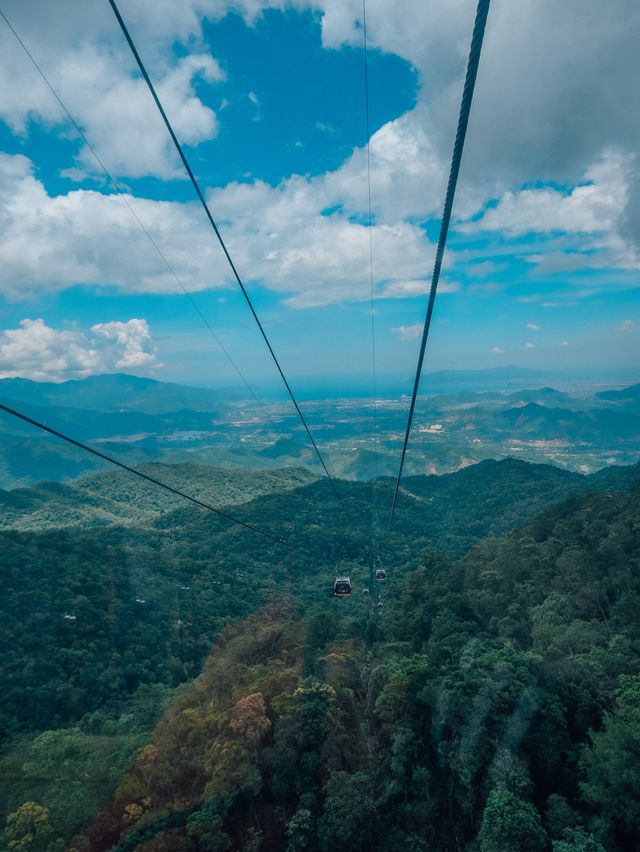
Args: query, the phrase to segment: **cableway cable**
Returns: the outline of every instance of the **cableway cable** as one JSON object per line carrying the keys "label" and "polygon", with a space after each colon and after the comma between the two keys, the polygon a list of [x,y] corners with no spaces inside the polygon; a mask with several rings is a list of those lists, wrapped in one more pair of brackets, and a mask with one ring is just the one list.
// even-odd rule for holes
{"label": "cableway cable", "polygon": [[[266,405],[257,395],[191,294],[186,288],[172,265],[153,236],[138,215],[125,192],[105,164],[71,113],[20,35],[1,8],[0,15],[8,27],[74,128],[111,184],[114,190],[124,203],[143,232],[182,291],[251,396],[262,410],[276,433],[280,432],[270,415]],[[293,445],[306,449],[308,448],[292,439],[288,439]]]}
{"label": "cableway cable", "polygon": [[476,15],[469,53],[464,86],[442,218],[427,308],[403,445],[383,549],[383,556],[386,551],[397,502],[400,485],[411,429],[435,300],[453,205],[477,74],[490,2],[490,0],[478,0]]}
{"label": "cableway cable", "polygon": [[109,0],[110,5],[162,118],[216,237],[254,319],[304,428],[315,453],[331,485],[333,492],[346,514],[349,514],[313,436],[292,389],[287,379],[249,295],[211,212],[203,193],[164,109],[154,86],[115,1]]}
{"label": "cableway cable", "polygon": [[370,590],[373,595],[374,612],[377,604],[377,594],[373,591],[377,586],[375,579],[375,568],[378,556],[378,522],[377,489],[379,474],[379,463],[378,458],[379,442],[377,388],[374,274],[373,251],[371,173],[370,140],[370,113],[367,24],[366,0],[362,0],[362,19],[364,66],[365,143],[366,155],[368,219],[370,306],[370,325],[371,347],[374,454],[374,476],[372,484],[372,506],[371,510],[372,532],[372,546],[370,574]]}
{"label": "cableway cable", "polygon": [[207,503],[167,484],[153,477],[75,439],[0,402],[0,410],[1,410],[99,458],[165,490],[215,514],[235,524],[239,525],[290,549],[300,549],[298,546],[214,507]]}

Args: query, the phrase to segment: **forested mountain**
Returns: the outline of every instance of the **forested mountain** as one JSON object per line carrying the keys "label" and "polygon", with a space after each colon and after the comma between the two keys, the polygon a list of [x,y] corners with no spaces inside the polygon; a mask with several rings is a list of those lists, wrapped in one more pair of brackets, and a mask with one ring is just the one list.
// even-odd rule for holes
{"label": "forested mountain", "polygon": [[[154,522],[160,513],[166,513],[184,505],[184,500],[122,471],[112,471],[86,476],[69,483],[44,482],[32,487],[0,492],[0,529],[41,530],[52,528],[105,526],[110,524],[137,525]],[[305,468],[252,472],[240,470],[225,470],[206,465],[189,463],[176,465],[154,464],[138,465],[138,470],[215,507],[229,506],[247,502],[258,496],[286,491],[315,481],[317,477]]]}
{"label": "forested mountain", "polygon": [[[238,516],[289,539],[301,549],[284,549],[199,510],[173,509],[151,522],[143,505],[144,525],[0,533],[4,585],[0,626],[3,678],[0,708],[5,744],[0,756],[0,801],[8,824],[7,843],[34,830],[32,849],[70,847],[79,850],[117,849],[337,849],[530,850],[632,850],[640,844],[640,818],[630,805],[640,788],[638,693],[640,579],[638,493],[638,469],[619,469],[588,478],[540,464],[489,461],[445,477],[408,477],[403,485],[378,626],[368,618],[369,602],[363,595],[371,544],[371,484],[338,482],[351,517],[346,519],[325,481],[310,482],[288,492],[268,493],[233,507]],[[113,501],[125,482],[106,478],[81,482],[73,499],[93,503],[103,489]],[[343,571],[352,575],[356,592],[344,602],[330,596],[333,577]],[[377,485],[377,502],[386,507],[390,482]],[[38,497],[52,508],[56,494],[46,488]],[[150,728],[170,701],[154,733]]]}
{"label": "forested mountain", "polygon": [[[129,464],[207,462],[218,467],[257,470],[307,466],[322,473],[290,401],[267,396],[261,403],[245,389],[202,389],[117,374],[56,383],[41,383],[20,379],[0,379],[0,403],[81,441],[87,442]],[[424,380],[429,395],[419,397],[411,453],[407,461],[407,474],[448,473],[489,458],[519,457],[531,462],[548,463],[578,472],[594,472],[608,465],[630,465],[638,459],[637,386],[593,394],[597,385],[563,390],[530,384],[536,373],[504,371],[472,371],[448,374],[448,385],[435,373]],[[396,396],[379,399],[375,410],[378,437],[374,439],[374,409],[369,397],[304,399],[303,410],[332,474],[343,479],[368,480],[376,476],[394,476],[397,470],[398,437],[405,425],[407,400]],[[13,416],[0,411],[0,489],[33,485],[42,480],[65,481],[106,468],[104,463]],[[510,375],[515,383],[497,388],[497,380]]]}
{"label": "forested mountain", "polygon": [[606,401],[614,401],[624,406],[631,408],[637,408],[640,404],[640,384],[634,384],[634,385],[621,389],[603,391],[596,394],[597,398]]}
{"label": "forested mountain", "polygon": [[105,413],[117,411],[133,411],[160,414],[186,409],[205,412],[214,410],[219,402],[237,396],[237,391],[203,389],[121,373],[90,376],[84,379],[61,382],[36,382],[26,379],[0,379],[0,397],[37,406],[65,407],[75,409],[88,409]]}

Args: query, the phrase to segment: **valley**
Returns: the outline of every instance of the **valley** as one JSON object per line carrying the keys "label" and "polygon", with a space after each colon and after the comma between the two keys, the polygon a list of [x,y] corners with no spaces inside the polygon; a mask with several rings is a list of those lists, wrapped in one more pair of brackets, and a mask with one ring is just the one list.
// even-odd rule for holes
{"label": "valley", "polygon": [[[323,473],[289,402],[280,401],[260,406],[237,391],[190,388],[117,374],[44,387],[25,380],[0,380],[0,401],[119,458],[129,464],[159,463],[203,463],[228,468],[257,470],[304,466],[317,475]],[[408,474],[439,474],[451,472],[487,458],[516,457],[538,463],[550,463],[571,470],[590,474],[606,466],[634,464],[640,451],[640,384],[617,390],[595,390],[601,384],[581,386],[572,393],[547,386],[503,390],[482,390],[467,378],[466,389],[419,398],[407,467]],[[376,404],[377,435],[373,432],[374,406],[370,398],[305,399],[303,409],[334,476],[355,481],[396,474],[408,402],[406,398],[380,398]],[[60,481],[105,468],[103,464],[3,414],[0,420],[0,488],[21,486],[45,479]],[[450,387],[464,387],[466,383],[448,376]],[[517,384],[531,383],[532,378],[522,376]]]}

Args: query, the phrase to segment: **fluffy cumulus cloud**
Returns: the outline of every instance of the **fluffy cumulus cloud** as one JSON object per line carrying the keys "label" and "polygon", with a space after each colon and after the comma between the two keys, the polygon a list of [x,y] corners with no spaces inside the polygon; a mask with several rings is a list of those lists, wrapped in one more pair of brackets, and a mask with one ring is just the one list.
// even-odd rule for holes
{"label": "fluffy cumulus cloud", "polygon": [[609,232],[618,225],[628,202],[628,185],[633,163],[633,156],[608,149],[598,161],[587,169],[580,183],[567,193],[555,188],[537,188],[505,192],[496,204],[485,210],[482,216],[458,227],[463,231],[496,230],[516,235],[538,232],[567,232],[586,233]]}
{"label": "fluffy cumulus cloud", "polygon": [[[0,292],[10,299],[80,284],[113,285],[127,292],[176,292],[233,286],[233,277],[198,205],[156,201],[78,190],[52,197],[34,175],[29,161],[22,156],[0,155],[0,224],[4,228],[0,249]],[[222,229],[237,266],[247,280],[256,281],[279,293],[294,307],[308,307],[347,300],[369,299],[369,229],[343,213],[322,215],[334,198],[324,179],[293,178],[274,188],[260,182],[226,187],[211,194],[213,208],[222,218]],[[433,247],[419,227],[402,220],[372,227],[377,293],[380,298],[424,294],[433,259]],[[133,208],[167,259],[168,267],[138,225],[129,208]],[[455,289],[455,285],[443,283],[443,291]]]}
{"label": "fluffy cumulus cloud", "polygon": [[[64,16],[55,5],[33,0],[8,0],[3,8],[94,147],[113,173],[134,177],[153,175],[165,178],[181,174],[173,147],[142,78],[134,74],[133,62],[107,4],[84,4],[76,0],[66,3]],[[218,133],[217,114],[202,102],[194,90],[197,79],[213,85],[225,76],[214,58],[197,47],[187,57],[176,57],[170,47],[174,38],[185,39],[199,35],[201,15],[195,4],[174,4],[174,14],[167,3],[150,4],[136,3],[124,10],[125,16],[130,17],[152,69],[158,93],[181,140],[194,146]],[[68,131],[66,116],[3,22],[0,28],[0,117],[17,133],[26,133],[30,122],[39,121],[64,133]],[[98,169],[92,155],[83,147],[78,155],[78,168],[67,173],[80,175]],[[164,17],[152,6],[166,7]]]}
{"label": "fluffy cumulus cloud", "polygon": [[83,377],[116,369],[136,369],[158,366],[152,348],[151,334],[146,319],[132,319],[127,322],[112,322],[94,325],[87,334],[75,329],[58,330],[50,327],[41,319],[23,319],[17,328],[0,331],[0,378],[20,377],[38,380],[58,380]]}
{"label": "fluffy cumulus cloud", "polygon": [[[635,62],[640,31],[640,13],[634,0],[611,0],[604,19],[599,0],[523,0],[515,5],[511,0],[493,0],[491,7],[463,167],[461,191],[490,197],[500,195],[508,187],[543,180],[572,185],[582,181],[585,173],[610,148],[629,154],[635,151],[640,133],[640,114],[628,108],[640,98],[640,82]],[[456,119],[475,5],[467,0],[434,0],[427,4],[414,0],[399,3],[371,2],[366,12],[370,45],[403,57],[419,70],[422,82],[418,108],[429,114],[426,126],[423,114],[415,113],[429,134],[429,147],[437,158],[448,160]],[[362,44],[361,0],[311,0],[294,4],[321,10],[324,43],[328,48]],[[626,183],[635,181],[635,170]]]}
{"label": "fluffy cumulus cloud", "polygon": [[[448,173],[448,163],[435,149],[430,114],[423,104],[413,110],[386,124],[373,135],[370,142],[372,212],[379,219],[417,218],[421,219],[440,214]],[[335,172],[328,174],[324,180],[327,193],[351,213],[363,213],[368,208],[366,151],[360,148]]]}
{"label": "fluffy cumulus cloud", "polygon": [[[117,195],[107,195],[94,191],[78,190],[57,196],[50,196],[33,174],[31,164],[25,157],[0,154],[0,226],[3,236],[0,246],[0,293],[13,300],[49,290],[54,291],[78,284],[113,285],[129,292],[179,292],[179,284],[140,228],[125,201]],[[128,198],[128,202],[159,244],[167,246],[166,258],[184,278],[186,286],[195,289],[224,284],[228,277],[223,261],[195,206]],[[194,243],[200,246],[197,259],[193,250]]]}
{"label": "fluffy cumulus cloud", "polygon": [[[582,254],[569,253],[569,262],[583,266],[637,267],[636,247],[640,242],[640,173],[635,156],[640,130],[640,112],[627,106],[640,100],[640,77],[636,72],[637,43],[640,36],[640,12],[634,0],[611,0],[604,19],[598,0],[524,0],[514,5],[510,0],[493,0],[491,7],[454,216],[469,221],[467,230],[505,230],[513,236],[527,232],[562,231],[577,235],[604,233],[605,239],[584,241]],[[407,145],[398,147],[397,164],[408,150],[421,173],[403,196],[407,213],[429,215],[438,206],[453,136],[475,4],[459,0],[434,0],[428,4],[409,0],[399,3],[372,2],[366,12],[370,44],[408,59],[420,72],[421,86],[417,108],[377,134],[393,159],[392,147],[385,138],[401,131]],[[331,48],[362,43],[360,0],[317,0],[314,4],[322,10],[324,44]],[[498,199],[497,207],[484,208],[488,199]],[[385,194],[379,185],[380,206]]]}
{"label": "fluffy cumulus cloud", "polygon": [[95,335],[113,343],[112,352],[118,358],[114,362],[115,368],[132,369],[151,366],[155,363],[155,354],[147,349],[151,343],[151,336],[147,321],[143,319],[132,319],[127,322],[112,321],[93,325],[90,331]]}
{"label": "fluffy cumulus cloud", "polygon": [[[598,0],[493,0],[454,213],[454,227],[471,233],[500,231],[514,239],[531,232],[571,234],[578,242],[527,256],[537,271],[598,266],[637,267],[636,241],[640,241],[640,179],[634,152],[640,135],[640,111],[628,107],[640,99],[640,76],[635,72],[640,16],[635,0],[611,0],[604,17]],[[373,244],[377,296],[394,298],[422,293],[434,252],[420,224],[440,214],[475,5],[467,0],[405,0],[399,3],[371,0],[367,9],[370,46],[403,57],[418,70],[420,86],[416,107],[377,130],[370,144],[374,217]],[[290,306],[299,308],[367,297],[368,229],[361,224],[367,207],[365,150],[355,149],[338,170],[315,178],[291,176],[274,187],[259,182],[218,188],[209,192],[216,216],[222,217],[225,237],[243,277],[279,292]],[[146,243],[121,199],[86,190],[50,197],[21,157],[5,157],[0,167],[0,221],[5,239],[0,250],[0,291],[10,297],[45,288],[56,289],[77,283],[113,284],[126,291],[175,292],[180,285]],[[107,4],[65,3],[66,15],[41,0],[9,0],[3,8],[18,27],[107,165],[119,175],[172,177],[178,168],[173,151]],[[180,138],[194,146],[218,133],[218,115],[198,97],[198,80],[214,87],[224,74],[201,36],[204,19],[218,20],[232,10],[253,24],[265,9],[313,9],[321,20],[323,45],[330,50],[362,44],[361,0],[126,0],[121,8],[149,65]],[[228,286],[232,280],[199,212],[191,205],[136,199],[131,201],[188,290]],[[0,115],[17,133],[26,132],[33,120],[66,133],[65,117],[5,27],[0,29]],[[75,166],[80,173],[95,167],[83,149]]]}
{"label": "fluffy cumulus cloud", "polygon": [[[640,96],[640,80],[635,72],[636,47],[640,30],[640,18],[635,0],[611,0],[604,18],[599,0],[521,0],[493,0],[471,122],[463,179],[478,184],[508,185],[541,178],[575,182],[608,146],[633,151],[640,132],[640,116],[627,107]],[[453,136],[475,4],[466,0],[404,0],[398,3],[374,0],[367,7],[368,38],[372,47],[404,57],[421,73],[420,109],[428,109],[428,147],[446,166]],[[324,47],[362,46],[362,0],[149,0],[126,0],[121,9],[154,72],[163,80],[180,61],[170,46],[180,42],[196,55],[202,46],[202,24],[205,19],[218,20],[231,11],[241,14],[250,25],[267,9],[311,9],[320,15]],[[67,78],[58,71],[64,62],[75,64],[87,46],[98,62],[113,58],[113,89],[131,77],[132,65],[108,5],[68,0],[62,17],[54,5],[36,0],[8,0],[3,7],[34,48],[54,80]],[[33,80],[26,92],[17,86],[3,96],[13,99],[0,109],[17,123],[37,113],[52,119]],[[23,75],[24,61],[12,53],[9,39],[5,39],[3,54],[10,75]],[[416,112],[417,125],[424,128],[424,113]],[[84,85],[82,76],[74,83],[78,89]]]}

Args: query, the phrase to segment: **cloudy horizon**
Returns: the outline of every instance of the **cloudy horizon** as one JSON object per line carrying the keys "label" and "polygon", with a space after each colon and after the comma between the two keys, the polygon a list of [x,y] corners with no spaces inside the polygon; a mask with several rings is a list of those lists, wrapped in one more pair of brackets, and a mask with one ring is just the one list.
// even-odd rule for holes
{"label": "cloudy horizon", "polygon": [[[371,369],[369,237],[372,245],[377,363],[381,373],[409,374],[417,353],[475,5],[471,0],[367,3],[370,81],[372,229],[368,228],[361,3],[330,0],[183,0],[179,3],[122,0],[121,11],[128,23],[286,371],[295,377],[335,375],[348,363],[350,373],[367,375]],[[213,340],[201,313],[250,382],[274,378],[264,347],[192,191],[107,3],[64,2],[64,11],[40,0],[11,0],[2,7],[124,195],[117,193],[2,19],[0,29],[0,375],[44,379],[74,378],[122,369],[173,381],[227,384],[235,371]],[[604,19],[595,0],[492,2],[426,369],[488,367],[509,363],[543,370],[630,369],[640,350],[640,183],[637,166],[640,115],[630,108],[640,93],[636,45],[640,32],[640,10],[629,0],[613,0]]]}

